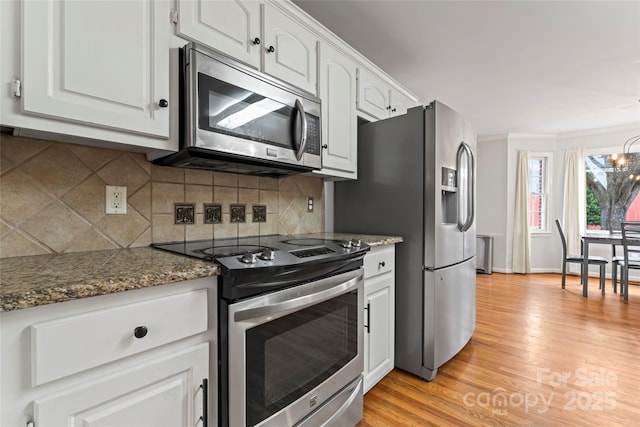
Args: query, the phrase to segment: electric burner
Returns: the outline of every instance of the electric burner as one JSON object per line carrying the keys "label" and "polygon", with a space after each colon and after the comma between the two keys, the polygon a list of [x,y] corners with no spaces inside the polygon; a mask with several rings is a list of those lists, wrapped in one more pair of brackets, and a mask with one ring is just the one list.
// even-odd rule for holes
{"label": "electric burner", "polygon": [[235,256],[244,254],[248,252],[255,253],[262,252],[267,249],[272,249],[265,246],[255,245],[230,245],[226,246],[212,246],[207,248],[199,249],[195,249],[194,252],[203,254],[209,257],[213,257],[215,258],[220,257]]}

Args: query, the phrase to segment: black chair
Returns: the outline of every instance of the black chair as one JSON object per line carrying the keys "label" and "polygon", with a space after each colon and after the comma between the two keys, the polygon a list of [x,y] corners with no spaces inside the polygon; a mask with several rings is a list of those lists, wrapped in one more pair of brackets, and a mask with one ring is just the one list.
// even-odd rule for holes
{"label": "black chair", "polygon": [[626,221],[621,223],[623,248],[623,260],[618,262],[621,268],[620,281],[620,289],[621,295],[624,295],[624,300],[628,302],[628,287],[629,269],[640,269],[640,221]]}
{"label": "black chair", "polygon": [[[582,265],[585,258],[581,255],[567,255],[567,249],[565,236],[559,220],[555,220],[561,240],[563,256],[562,261],[562,288],[565,289],[566,267],[567,263],[576,263]],[[588,261],[589,265],[598,265],[600,268],[600,285],[601,293],[605,295],[605,280],[606,266],[608,262],[604,257],[596,256],[589,256]],[[581,268],[581,283],[585,286],[586,281],[582,276],[582,266]]]}

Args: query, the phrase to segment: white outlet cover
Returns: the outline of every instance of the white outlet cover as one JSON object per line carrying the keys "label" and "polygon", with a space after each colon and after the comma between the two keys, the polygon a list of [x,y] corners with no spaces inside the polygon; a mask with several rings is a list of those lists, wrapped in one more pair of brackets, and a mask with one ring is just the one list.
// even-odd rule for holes
{"label": "white outlet cover", "polygon": [[110,186],[106,185],[106,198],[105,202],[106,206],[106,214],[127,214],[127,188],[123,186]]}

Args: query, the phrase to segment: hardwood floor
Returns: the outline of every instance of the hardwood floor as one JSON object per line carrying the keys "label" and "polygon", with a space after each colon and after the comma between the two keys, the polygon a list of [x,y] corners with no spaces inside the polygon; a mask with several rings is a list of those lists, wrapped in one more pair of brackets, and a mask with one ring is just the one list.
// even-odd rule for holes
{"label": "hardwood floor", "polygon": [[397,369],[393,371],[366,394],[364,401],[364,419],[358,426],[488,425],[509,425],[640,426],[640,286],[630,286],[629,302],[625,304],[619,294],[614,294],[608,280],[605,297],[599,294],[596,279],[590,280],[589,298],[582,297],[578,276],[568,276],[566,289],[562,291],[559,274],[506,275],[508,274],[477,275],[477,327],[472,339],[462,351],[442,367],[433,381],[429,382]]}

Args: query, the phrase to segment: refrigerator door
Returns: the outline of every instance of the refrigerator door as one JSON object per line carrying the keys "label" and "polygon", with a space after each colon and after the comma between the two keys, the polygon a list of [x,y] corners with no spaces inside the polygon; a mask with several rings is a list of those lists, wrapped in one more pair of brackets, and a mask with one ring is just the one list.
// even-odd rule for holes
{"label": "refrigerator door", "polygon": [[425,314],[424,321],[425,338],[423,344],[423,363],[425,370],[432,371],[433,377],[439,367],[458,353],[469,341],[475,329],[476,302],[475,257],[463,263],[434,271],[426,271],[424,281],[425,290],[424,295]]}
{"label": "refrigerator door", "polygon": [[445,105],[435,101],[425,111],[425,244],[425,267],[436,269],[464,261],[464,245],[463,234],[458,227],[458,219],[460,214],[459,197],[460,185],[457,156],[458,148],[464,139],[464,118]]}

